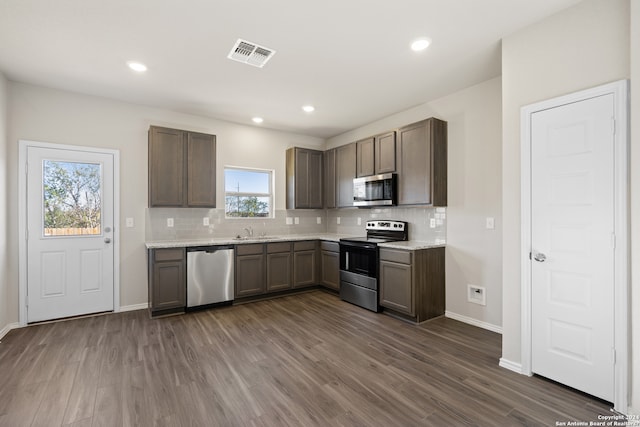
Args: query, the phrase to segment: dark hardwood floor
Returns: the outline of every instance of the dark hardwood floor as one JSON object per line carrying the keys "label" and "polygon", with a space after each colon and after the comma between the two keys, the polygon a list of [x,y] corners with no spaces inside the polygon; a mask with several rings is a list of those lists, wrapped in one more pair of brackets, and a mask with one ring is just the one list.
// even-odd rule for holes
{"label": "dark hardwood floor", "polygon": [[610,414],[607,404],[540,378],[523,376],[498,367],[502,336],[443,317],[417,326],[344,303],[332,295],[318,291],[289,297],[151,320],[146,311],[104,315],[28,327],[11,331],[0,343],[0,426],[123,426],[452,426],[463,425],[496,426],[529,425],[555,426],[557,421],[594,421],[599,414]]}

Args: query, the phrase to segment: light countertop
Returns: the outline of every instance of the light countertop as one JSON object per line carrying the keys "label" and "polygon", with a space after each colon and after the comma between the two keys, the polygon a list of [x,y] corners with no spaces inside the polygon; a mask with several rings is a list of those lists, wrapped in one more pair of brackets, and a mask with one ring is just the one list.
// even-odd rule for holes
{"label": "light countertop", "polygon": [[[184,239],[166,240],[150,241],[146,242],[146,249],[172,248],[202,246],[229,245],[259,243],[281,242],[292,241],[319,240],[337,242],[342,238],[353,237],[353,235],[326,233],[310,234],[271,236],[246,238],[240,239],[229,237],[194,239]],[[421,241],[409,240],[411,241],[392,242],[379,244],[378,247],[385,248],[407,250],[419,250],[447,246],[441,240],[427,241]]]}

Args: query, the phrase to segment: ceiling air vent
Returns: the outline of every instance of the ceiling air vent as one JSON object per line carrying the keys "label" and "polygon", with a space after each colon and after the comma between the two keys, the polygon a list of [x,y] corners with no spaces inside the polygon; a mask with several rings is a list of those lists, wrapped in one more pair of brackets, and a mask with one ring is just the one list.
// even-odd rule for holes
{"label": "ceiling air vent", "polygon": [[273,50],[244,40],[238,39],[234,46],[228,54],[228,58],[243,63],[262,68],[266,63],[276,52]]}

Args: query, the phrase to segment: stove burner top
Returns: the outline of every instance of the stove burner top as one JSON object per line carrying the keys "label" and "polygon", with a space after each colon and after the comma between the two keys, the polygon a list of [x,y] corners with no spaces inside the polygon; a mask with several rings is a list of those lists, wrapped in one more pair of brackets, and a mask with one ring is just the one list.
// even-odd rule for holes
{"label": "stove burner top", "polygon": [[368,221],[366,225],[366,237],[357,237],[340,239],[340,241],[346,242],[375,244],[396,241],[404,241],[408,240],[408,223],[403,221],[379,220],[374,221]]}

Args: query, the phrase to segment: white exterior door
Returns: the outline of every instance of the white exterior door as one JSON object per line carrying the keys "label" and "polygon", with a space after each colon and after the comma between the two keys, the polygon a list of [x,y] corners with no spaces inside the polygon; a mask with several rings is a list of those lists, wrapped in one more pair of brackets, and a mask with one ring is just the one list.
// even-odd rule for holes
{"label": "white exterior door", "polygon": [[114,156],[107,153],[27,146],[26,206],[27,244],[27,322],[33,322],[114,310]]}
{"label": "white exterior door", "polygon": [[615,375],[614,330],[614,288],[615,276],[614,253],[615,206],[614,199],[614,95],[608,94],[536,112],[531,115],[531,349],[531,368],[533,372],[611,402],[614,398]]}

